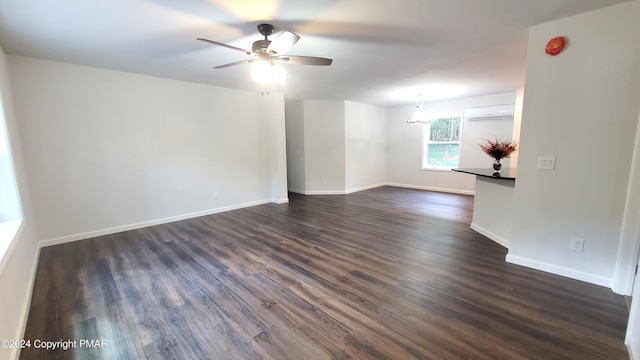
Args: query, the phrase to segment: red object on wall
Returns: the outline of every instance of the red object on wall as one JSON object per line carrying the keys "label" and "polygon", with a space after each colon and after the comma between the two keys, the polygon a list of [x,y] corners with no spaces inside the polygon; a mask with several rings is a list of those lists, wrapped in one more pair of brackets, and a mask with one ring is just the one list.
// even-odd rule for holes
{"label": "red object on wall", "polygon": [[557,55],[564,49],[565,45],[565,38],[563,37],[555,37],[548,41],[548,42],[545,48],[545,52],[550,55],[552,56],[556,56]]}

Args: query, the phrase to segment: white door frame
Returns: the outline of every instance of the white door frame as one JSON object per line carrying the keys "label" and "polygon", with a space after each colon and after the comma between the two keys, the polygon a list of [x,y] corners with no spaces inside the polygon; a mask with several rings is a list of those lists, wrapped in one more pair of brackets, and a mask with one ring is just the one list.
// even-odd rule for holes
{"label": "white door frame", "polygon": [[612,280],[612,290],[617,293],[623,295],[631,295],[634,284],[634,276],[640,250],[640,113],[639,115],[633,152],[629,180],[627,191],[620,241],[616,266],[614,276]]}
{"label": "white door frame", "polygon": [[627,328],[625,343],[627,346],[631,360],[636,360],[640,359],[640,276],[635,276],[635,284],[633,290],[633,294],[629,318]]}

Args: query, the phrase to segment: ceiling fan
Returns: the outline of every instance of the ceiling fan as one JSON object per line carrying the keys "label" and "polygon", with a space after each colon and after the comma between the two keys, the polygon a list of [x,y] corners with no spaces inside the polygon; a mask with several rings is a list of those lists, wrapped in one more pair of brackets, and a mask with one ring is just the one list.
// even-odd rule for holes
{"label": "ceiling fan", "polygon": [[293,64],[306,65],[326,66],[331,65],[332,59],[319,57],[290,55],[282,55],[286,52],[299,41],[300,36],[290,31],[286,30],[276,36],[272,41],[267,38],[272,35],[274,27],[270,24],[263,23],[257,25],[258,31],[264,36],[264,40],[258,40],[253,43],[251,51],[230,45],[203,38],[197,38],[197,40],[239,51],[253,56],[249,59],[238,61],[214,67],[214,69],[219,69],[246,63],[262,62],[273,65],[277,62]]}

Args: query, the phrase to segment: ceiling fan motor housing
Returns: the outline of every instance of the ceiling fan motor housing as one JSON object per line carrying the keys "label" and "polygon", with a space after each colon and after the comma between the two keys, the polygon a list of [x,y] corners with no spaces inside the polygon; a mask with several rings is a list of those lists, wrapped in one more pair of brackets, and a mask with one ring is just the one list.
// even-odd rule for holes
{"label": "ceiling fan motor housing", "polygon": [[262,51],[260,50],[266,51],[266,50],[271,42],[271,40],[265,40],[267,39],[263,40],[259,40],[254,42],[252,46],[252,51],[255,53]]}
{"label": "ceiling fan motor housing", "polygon": [[262,23],[264,24],[258,24],[257,26],[258,30],[265,38],[266,40],[266,37],[272,35],[274,27],[270,24]]}

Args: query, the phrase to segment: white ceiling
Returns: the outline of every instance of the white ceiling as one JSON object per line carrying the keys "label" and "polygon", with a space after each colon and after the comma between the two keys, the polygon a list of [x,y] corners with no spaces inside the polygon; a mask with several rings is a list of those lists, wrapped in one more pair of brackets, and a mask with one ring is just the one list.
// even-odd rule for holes
{"label": "white ceiling", "polygon": [[323,100],[350,100],[383,106],[414,102],[416,99],[396,99],[393,93],[413,86],[440,83],[464,86],[462,97],[510,91],[524,84],[528,26],[628,1],[621,0],[267,0],[0,0],[0,46],[8,53],[246,90],[260,90],[250,79],[250,65],[215,70],[211,67],[247,58],[242,53],[196,41],[195,37],[203,37],[249,49],[253,41],[261,38],[255,27],[258,23],[269,22],[282,29],[290,29],[302,37],[289,54],[334,58],[333,66],[325,67],[286,65],[287,79],[283,89],[287,98]]}

